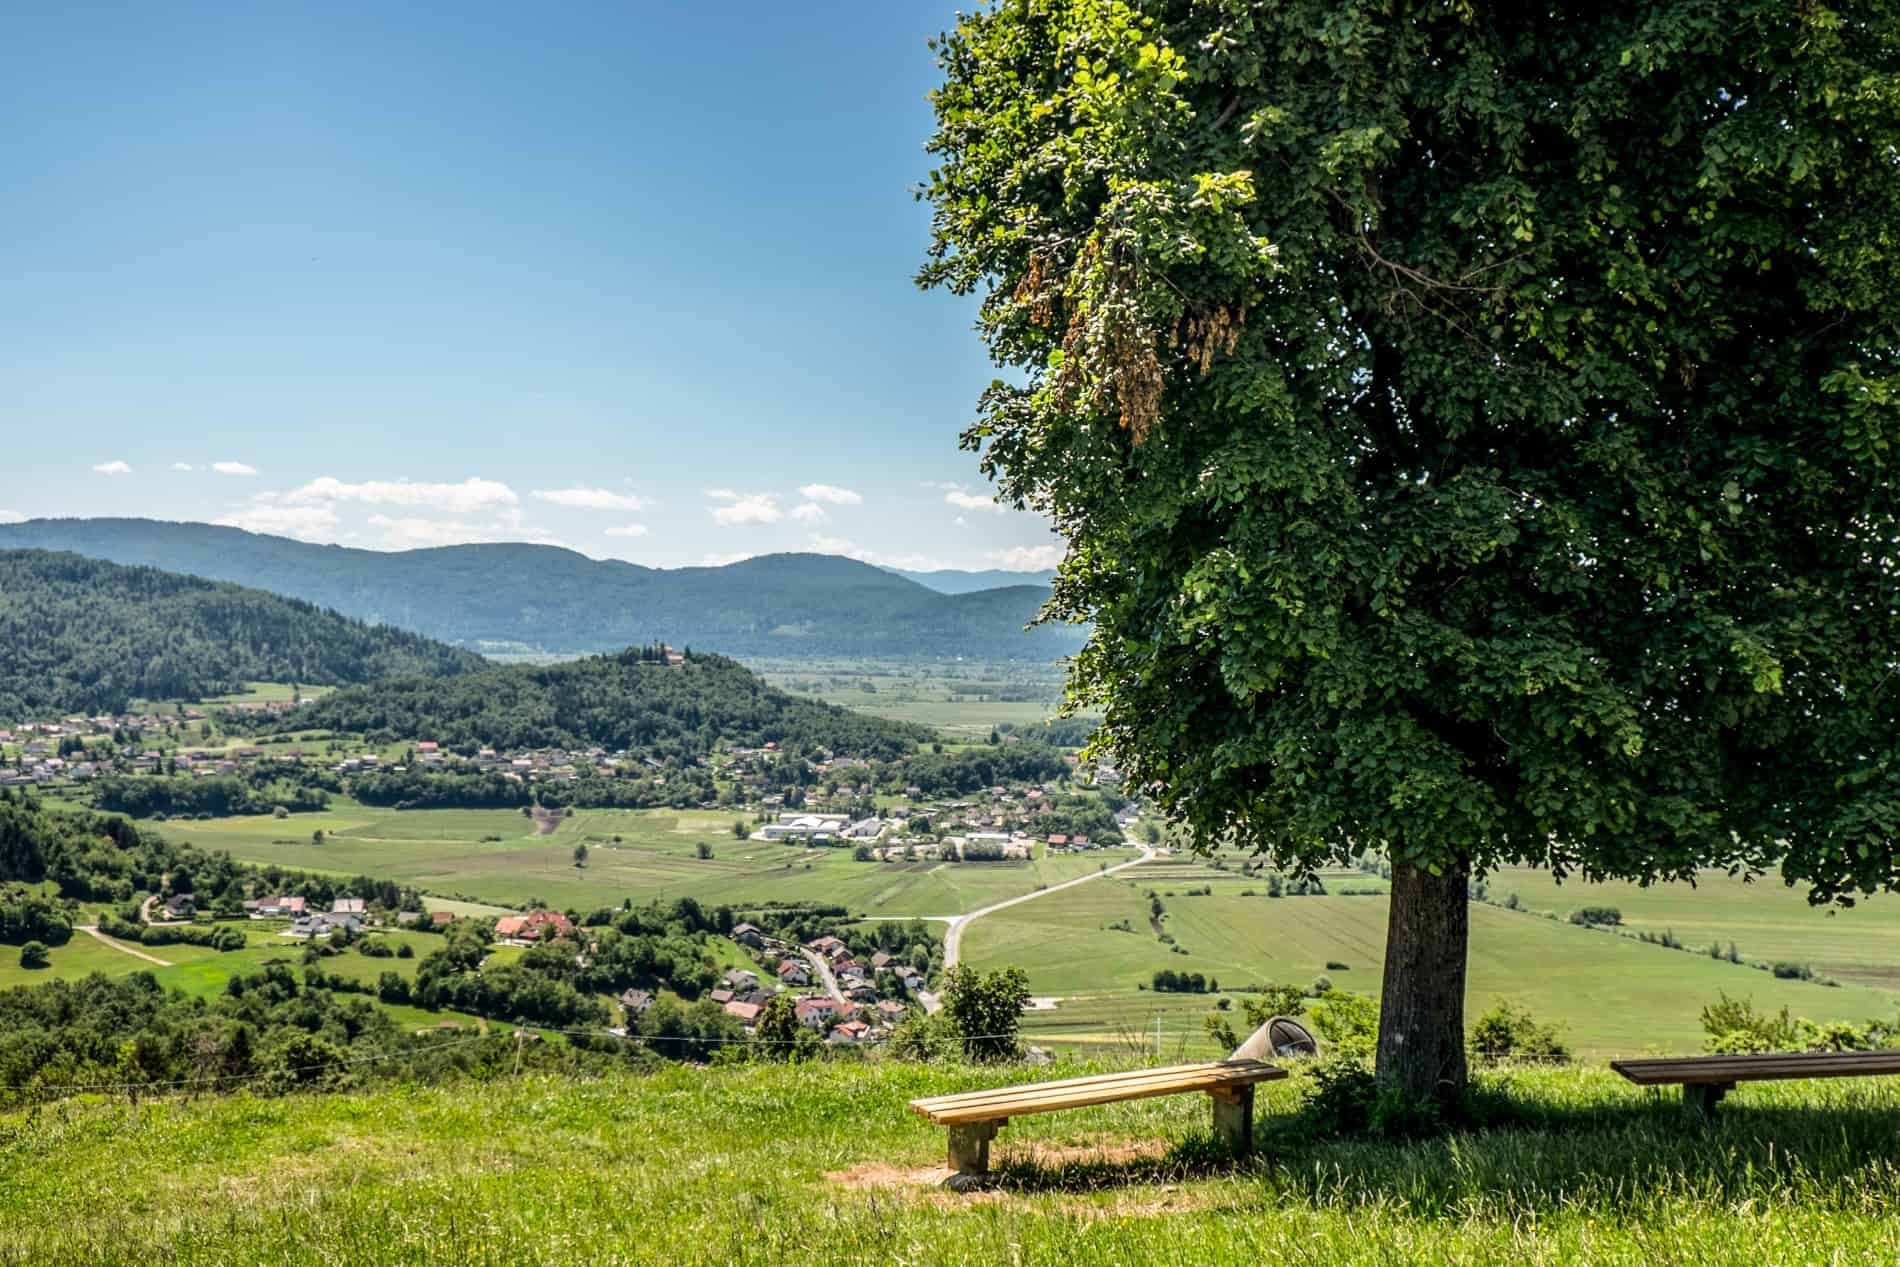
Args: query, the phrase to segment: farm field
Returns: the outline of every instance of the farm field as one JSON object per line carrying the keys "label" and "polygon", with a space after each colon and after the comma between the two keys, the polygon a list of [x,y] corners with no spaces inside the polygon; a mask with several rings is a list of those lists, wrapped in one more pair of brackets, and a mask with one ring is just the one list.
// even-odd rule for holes
{"label": "farm field", "polygon": [[993,1262],[1039,1267],[1109,1264],[1589,1263],[1609,1267],[1678,1263],[1891,1263],[1900,1252],[1900,1139],[1892,1130],[1900,1089],[1893,1079],[1742,1086],[1708,1130],[1685,1130],[1674,1101],[1630,1087],[1605,1069],[1514,1070],[1481,1078],[1504,1120],[1496,1129],[1413,1143],[1330,1138],[1299,1112],[1305,1075],[1259,1089],[1254,1159],[1234,1164],[1209,1154],[1206,1097],[1166,1097],[1014,1120],[995,1142],[996,1190],[960,1198],[941,1189],[944,1133],[903,1108],[912,1097],[1006,1085],[1049,1071],[831,1062],[626,1073],[574,1081],[542,1075],[325,1094],[84,1101],[0,1118],[0,1263],[56,1267],[203,1267],[305,1260],[368,1267],[431,1263],[721,1264],[742,1267],[851,1267],[900,1261],[927,1267]]}
{"label": "farm field", "polygon": [[[692,897],[709,904],[776,901],[841,903],[860,913],[884,916],[951,915],[1078,876],[1134,855],[1125,849],[1023,862],[956,865],[932,862],[887,865],[854,861],[850,851],[733,840],[731,812],[578,810],[545,836],[519,812],[499,810],[385,810],[339,800],[331,810],[280,820],[267,816],[146,824],[203,848],[227,850],[238,860],[347,875],[368,874],[489,906],[519,907],[532,900],[582,910],[632,899],[637,903]],[[574,848],[587,844],[587,866],[574,866]],[[714,858],[700,859],[695,849],[701,841],[713,847]],[[311,843],[320,829],[325,843]]]}
{"label": "farm field", "polygon": [[[1218,980],[1227,994],[1255,981],[1307,985],[1322,975],[1339,988],[1376,995],[1380,986],[1387,904],[1379,895],[1339,896],[1346,887],[1378,887],[1377,881],[1350,871],[1328,874],[1329,896],[1267,898],[1263,883],[1186,860],[1167,860],[1066,892],[1048,902],[1013,907],[973,923],[963,936],[964,956],[974,967],[1020,965],[1028,971],[1032,993],[1072,1000],[1025,1017],[1027,1032],[1041,1040],[1122,1046],[1130,1033],[1152,1036],[1156,1015],[1161,1016],[1164,1051],[1183,1041],[1194,1055],[1212,1051],[1196,1043],[1200,1018],[1213,1008],[1215,996],[1164,994],[1142,989],[1160,969],[1197,972]],[[1769,973],[1529,914],[1473,904],[1468,1018],[1505,998],[1527,1007],[1541,1020],[1558,1022],[1579,1054],[1598,1058],[1653,1050],[1690,1051],[1700,1047],[1699,1008],[1724,992],[1817,1020],[1890,1018],[1900,1011],[1900,995],[1852,982],[1838,988],[1773,978]],[[1165,904],[1164,928],[1184,954],[1160,941],[1150,927],[1150,890]],[[1211,896],[1187,896],[1187,888],[1212,888]]]}
{"label": "farm field", "polygon": [[747,663],[773,686],[871,715],[920,724],[939,730],[947,740],[982,740],[999,724],[1034,725],[1053,717],[1062,694],[1063,673],[1058,665],[990,664],[979,662],[933,665],[906,662],[754,660]]}
{"label": "farm field", "polygon": [[1777,873],[1747,883],[1720,872],[1706,872],[1695,884],[1660,884],[1645,888],[1625,882],[1590,884],[1574,878],[1559,885],[1547,872],[1511,868],[1487,878],[1493,901],[1515,892],[1527,908],[1563,916],[1582,906],[1612,906],[1621,912],[1625,927],[1656,933],[1671,931],[1693,948],[1734,943],[1744,958],[1770,962],[1785,961],[1812,965],[1820,974],[1846,981],[1900,990],[1900,895],[1877,895],[1846,909],[1809,906],[1801,888],[1789,888]]}
{"label": "farm field", "polygon": [[[0,989],[16,986],[41,984],[48,981],[78,979],[97,971],[116,976],[139,970],[156,971],[156,965],[108,945],[76,928],[67,944],[49,947],[49,966],[41,969],[25,969],[20,966],[18,946],[0,946]],[[219,953],[206,947],[179,945],[156,948],[133,947],[174,963],[215,956]]]}

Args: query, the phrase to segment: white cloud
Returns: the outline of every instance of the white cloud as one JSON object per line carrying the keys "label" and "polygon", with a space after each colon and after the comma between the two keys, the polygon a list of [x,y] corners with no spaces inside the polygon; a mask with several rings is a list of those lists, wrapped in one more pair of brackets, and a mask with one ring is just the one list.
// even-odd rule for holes
{"label": "white cloud", "polygon": [[959,509],[1001,514],[1006,512],[1006,508],[990,497],[970,493],[960,490],[953,490],[946,493],[944,502]]}
{"label": "white cloud", "polygon": [[713,488],[705,490],[704,495],[709,499],[723,501],[736,501],[740,499],[740,494],[730,488]]}
{"label": "white cloud", "polygon": [[27,517],[19,511],[0,509],[0,524],[15,524],[25,522]]}
{"label": "white cloud", "polygon": [[820,553],[839,555],[877,566],[914,571],[932,571],[946,569],[950,564],[931,556],[916,554],[892,554],[864,547],[848,539],[814,534],[809,538],[811,549]]}
{"label": "white cloud", "polygon": [[132,469],[129,464],[122,460],[112,460],[93,465],[91,469],[96,473],[107,475],[122,475],[131,473]]}
{"label": "white cloud", "polygon": [[471,477],[459,483],[430,483],[405,480],[347,483],[326,475],[285,494],[285,501],[298,504],[348,502],[443,511],[451,513],[468,513],[501,506],[514,506],[520,499],[507,484]]}
{"label": "white cloud", "polygon": [[784,518],[784,512],[779,508],[776,498],[770,494],[754,494],[737,497],[726,505],[713,508],[711,514],[717,523],[726,526],[756,523],[761,524],[777,523]]}
{"label": "white cloud", "polygon": [[535,498],[555,505],[572,508],[604,510],[638,511],[645,505],[640,498],[599,488],[574,487],[566,489],[548,490],[536,489],[532,494]]}
{"label": "white cloud", "polygon": [[987,552],[986,557],[998,566],[1009,570],[1024,571],[1041,571],[1055,568],[1065,555],[1065,548],[1059,545],[1038,546],[1022,546]]}
{"label": "white cloud", "polygon": [[173,462],[170,469],[175,472],[191,473],[195,468],[192,464],[184,462]]}
{"label": "white cloud", "polygon": [[648,535],[649,529],[645,524],[635,523],[624,524],[605,529],[605,535],[618,538],[636,538]]}
{"label": "white cloud", "polygon": [[258,473],[254,467],[242,462],[228,460],[213,462],[211,469],[216,473],[233,476],[254,476]]}
{"label": "white cloud", "polygon": [[837,486],[815,483],[802,486],[798,491],[808,502],[823,503],[838,505],[857,505],[862,503],[862,496],[855,491]]}
{"label": "white cloud", "polygon": [[302,506],[279,505],[269,498],[260,498],[249,506],[212,521],[217,525],[234,527],[260,534],[291,537],[306,541],[325,541],[334,539],[339,519],[335,510],[328,505]]}
{"label": "white cloud", "polygon": [[790,512],[793,519],[805,523],[816,523],[824,521],[828,517],[826,512],[822,506],[812,501],[802,502]]}

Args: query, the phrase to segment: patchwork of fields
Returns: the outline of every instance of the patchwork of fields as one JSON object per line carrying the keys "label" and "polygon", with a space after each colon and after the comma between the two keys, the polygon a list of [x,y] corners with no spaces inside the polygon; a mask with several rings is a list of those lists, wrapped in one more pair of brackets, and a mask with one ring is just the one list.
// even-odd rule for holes
{"label": "patchwork of fields", "polygon": [[[580,810],[541,835],[531,820],[509,810],[383,810],[343,801],[324,814],[155,824],[178,837],[257,863],[387,877],[448,897],[434,902],[474,913],[541,903],[575,909],[692,897],[706,903],[826,901],[872,917],[949,916],[1084,875],[1133,856],[1128,850],[985,865],[860,863],[849,852],[734,840],[729,812]],[[1700,887],[1556,884],[1544,873],[1511,870],[1489,879],[1494,902],[1514,892],[1526,910],[1474,905],[1470,1013],[1507,998],[1560,1025],[1577,1051],[1592,1056],[1698,1047],[1700,1007],[1724,992],[1819,1020],[1892,1017],[1900,1005],[1900,907],[1879,901],[1829,915],[1773,880],[1750,884],[1712,875]],[[964,957],[976,967],[1022,965],[1036,994],[1061,1001],[1028,1017],[1028,1032],[1043,1042],[1153,1050],[1159,1017],[1163,1052],[1210,1053],[1199,1023],[1219,997],[1147,990],[1157,970],[1200,973],[1230,996],[1256,982],[1308,985],[1322,976],[1339,988],[1372,994],[1379,990],[1385,928],[1384,883],[1357,870],[1324,873],[1327,895],[1271,898],[1265,876],[1242,874],[1238,857],[1220,864],[1178,855],[974,921],[964,939]],[[82,937],[54,952],[54,967],[30,979],[139,968],[138,962]],[[1563,915],[1580,905],[1616,905],[1631,931],[1673,932],[1697,954],[1569,924]],[[1835,989],[1713,959],[1701,948],[1733,942],[1746,960],[1798,960],[1841,982]],[[157,953],[180,963],[166,972],[181,985],[217,975],[195,947],[166,947]],[[29,975],[10,965],[0,968],[0,985]],[[371,979],[385,965],[414,961],[362,960]],[[588,846],[586,867],[573,865],[578,844]]]}
{"label": "patchwork of fields", "polygon": [[[516,907],[535,901],[575,909],[692,897],[706,903],[827,902],[875,916],[951,915],[1082,875],[1135,855],[1129,850],[1021,862],[960,865],[931,862],[887,865],[854,861],[849,850],[734,840],[730,812],[578,810],[545,836],[518,812],[499,810],[386,810],[340,800],[331,811],[279,820],[266,816],[149,824],[183,840],[248,861],[339,874],[369,874],[480,902]],[[574,848],[583,843],[589,849],[585,867],[574,866]],[[711,846],[713,858],[697,857],[700,843]],[[311,843],[319,829],[325,842]]]}
{"label": "patchwork of fields", "polygon": [[[1011,908],[972,924],[964,939],[964,955],[974,966],[1021,965],[1035,994],[1062,998],[1055,1010],[1031,1012],[1027,1028],[1047,1040],[1113,1046],[1144,1043],[1152,1050],[1156,1018],[1161,1020],[1162,1050],[1212,1054],[1198,1027],[1218,996],[1165,994],[1142,989],[1159,969],[1198,973],[1219,981],[1229,995],[1252,982],[1308,985],[1321,976],[1340,988],[1376,995],[1380,987],[1387,903],[1376,893],[1342,896],[1340,889],[1381,889],[1378,880],[1353,872],[1326,873],[1329,896],[1269,898],[1262,880],[1177,857],[1039,902]],[[1473,907],[1468,1016],[1506,998],[1529,1008],[1539,1019],[1558,1022],[1578,1053],[1598,1058],[1653,1050],[1688,1051],[1700,1046],[1699,1008],[1724,992],[1815,1019],[1865,1020],[1896,1015],[1900,997],[1858,981],[1835,987],[1775,978],[1767,972],[1556,920],[1482,904]],[[1162,928],[1175,942],[1163,943],[1150,925],[1151,892],[1163,903]],[[1720,928],[1725,903],[1704,891],[1710,929]],[[1885,918],[1856,910],[1836,917],[1844,929]],[[1747,927],[1752,909],[1744,902],[1736,907]]]}

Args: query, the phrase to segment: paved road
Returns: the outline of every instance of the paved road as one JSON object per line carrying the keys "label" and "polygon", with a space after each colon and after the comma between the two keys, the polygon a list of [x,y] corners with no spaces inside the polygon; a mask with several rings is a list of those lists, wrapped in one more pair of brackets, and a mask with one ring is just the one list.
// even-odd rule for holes
{"label": "paved road", "polygon": [[813,969],[829,996],[840,1004],[849,1004],[828,964],[822,956],[803,946],[768,937],[763,939],[766,944],[786,953],[796,953],[803,957]]}
{"label": "paved road", "polygon": [[959,963],[962,935],[971,922],[982,917],[1010,907],[1031,901],[1138,866],[1157,857],[1156,851],[1147,844],[1137,846],[1143,851],[1140,858],[1003,901],[954,917],[946,933],[944,951],[944,966],[946,970]]}
{"label": "paved road", "polygon": [[115,949],[161,967],[171,967],[171,962],[137,949],[107,936],[100,932],[96,926],[86,925],[78,925],[78,930],[87,933],[100,942]]}

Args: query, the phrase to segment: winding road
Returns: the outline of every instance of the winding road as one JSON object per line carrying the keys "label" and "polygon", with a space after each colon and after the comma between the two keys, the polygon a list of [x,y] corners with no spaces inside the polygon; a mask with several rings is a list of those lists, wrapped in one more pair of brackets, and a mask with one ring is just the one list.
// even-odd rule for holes
{"label": "winding road", "polygon": [[944,969],[952,968],[959,962],[962,936],[970,923],[986,915],[1031,901],[1135,867],[1152,860],[1158,856],[1154,848],[1140,843],[1142,857],[1009,899],[951,918],[944,945]]}
{"label": "winding road", "polygon": [[122,952],[161,967],[171,967],[171,962],[130,946],[103,934],[93,925],[76,925],[77,931],[83,931],[105,945]]}

